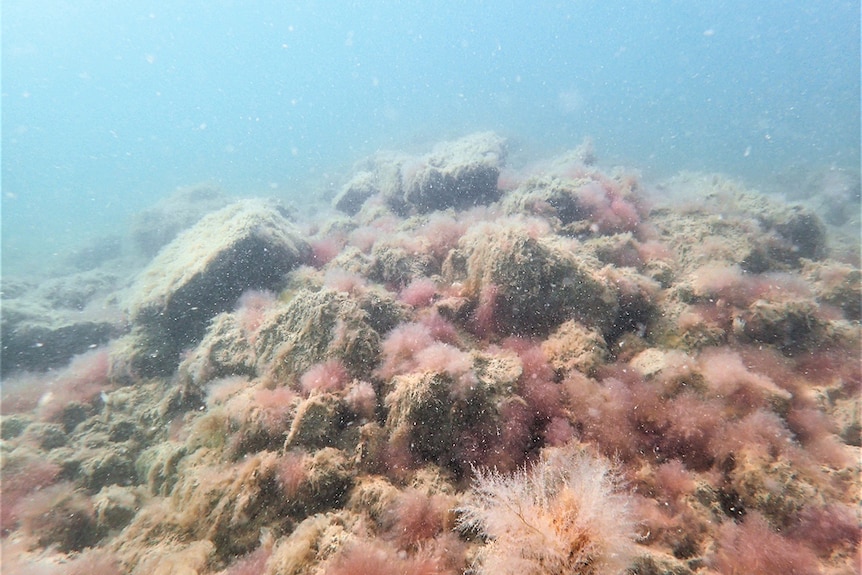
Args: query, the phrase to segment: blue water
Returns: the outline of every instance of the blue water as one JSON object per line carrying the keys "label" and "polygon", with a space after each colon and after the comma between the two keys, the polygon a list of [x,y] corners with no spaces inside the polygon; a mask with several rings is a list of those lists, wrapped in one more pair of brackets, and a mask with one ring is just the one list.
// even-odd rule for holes
{"label": "blue water", "polygon": [[4,266],[28,261],[31,266],[90,235],[121,231],[131,215],[181,186],[208,180],[235,194],[265,194],[300,201],[333,185],[353,161],[380,148],[424,150],[428,143],[490,128],[510,138],[513,157],[529,159],[572,148],[591,135],[602,162],[627,164],[655,179],[685,169],[721,171],[755,182],[792,167],[834,165],[858,168],[860,149],[860,2],[832,0],[692,2],[684,1],[621,2],[615,1],[520,2],[502,1],[182,1],[4,0],[2,4],[2,230]]}

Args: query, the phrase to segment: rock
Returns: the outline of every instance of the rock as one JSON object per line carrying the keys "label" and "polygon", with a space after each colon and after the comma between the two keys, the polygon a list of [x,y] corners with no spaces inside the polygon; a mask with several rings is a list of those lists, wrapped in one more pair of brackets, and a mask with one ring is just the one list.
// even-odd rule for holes
{"label": "rock", "polygon": [[437,463],[442,466],[455,465],[466,465],[466,460],[480,455],[468,452],[472,446],[466,444],[465,439],[480,445],[491,443],[507,424],[502,415],[503,405],[513,399],[521,401],[514,393],[516,383],[522,372],[521,364],[515,356],[477,353],[473,357],[473,381],[457,380],[447,373],[426,371],[395,376],[386,386],[389,390],[384,400],[388,413],[385,425],[390,443],[396,449],[405,445],[416,461]]}
{"label": "rock", "polygon": [[653,378],[664,371],[667,366],[669,353],[665,351],[655,348],[649,348],[642,351],[630,360],[629,364],[639,372],[644,378],[649,379]]}
{"label": "rock", "polygon": [[296,495],[287,505],[290,514],[299,519],[331,509],[340,509],[347,501],[349,493],[355,480],[354,471],[349,464],[349,460],[342,451],[331,447],[326,447],[316,451],[310,456],[305,459],[304,466],[306,474],[305,480],[298,485]]}
{"label": "rock", "polygon": [[652,210],[650,217],[664,243],[673,248],[681,271],[695,269],[707,262],[713,265],[739,265],[745,272],[754,274],[772,271],[786,271],[800,267],[805,259],[818,260],[826,256],[826,230],[820,218],[812,211],[802,206],[781,204],[760,193],[751,191],[732,181],[717,175],[682,174],[658,186],[664,196],[682,198],[697,205],[683,211],[661,207]]}
{"label": "rock", "polygon": [[134,484],[136,477],[136,473],[133,458],[134,454],[124,447],[120,446],[114,449],[105,449],[95,453],[81,462],[80,473],[78,480],[85,488],[92,492],[97,492],[104,487],[112,485],[128,486]]}
{"label": "rock", "polygon": [[823,342],[826,331],[825,322],[818,317],[818,308],[815,302],[808,300],[797,300],[775,301],[758,300],[753,303],[735,319],[734,328],[737,335],[754,342],[772,344],[785,354],[791,356],[816,347]]}
{"label": "rock", "polygon": [[339,434],[344,426],[345,417],[344,408],[338,398],[330,394],[315,394],[301,402],[297,409],[285,442],[285,449],[305,449],[312,452],[323,447],[330,447],[335,445]]}
{"label": "rock", "polygon": [[299,575],[306,572],[307,566],[312,565],[320,561],[320,556],[331,548],[333,542],[328,539],[333,523],[340,522],[338,516],[318,514],[308,517],[297,526],[290,535],[279,540],[273,550],[272,555],[267,564],[272,573]]}
{"label": "rock", "polygon": [[369,171],[360,171],[354,175],[333,200],[333,206],[337,209],[351,216],[356,215],[361,209],[366,200],[380,192],[376,174]]}
{"label": "rock", "polygon": [[170,493],[179,478],[178,468],[180,463],[188,453],[187,445],[172,441],[165,441],[151,446],[142,452],[136,460],[135,465],[136,474],[138,483],[146,484],[150,494],[164,496]]}
{"label": "rock", "polygon": [[426,254],[418,254],[410,253],[404,248],[384,242],[379,242],[373,247],[371,263],[368,267],[366,274],[370,279],[384,284],[404,287],[415,279],[429,276],[436,272],[433,258]]}
{"label": "rock", "polygon": [[608,351],[604,339],[600,333],[595,330],[591,330],[572,320],[565,322],[542,343],[542,349],[552,367],[560,374],[576,371],[589,375],[595,373],[596,369],[603,364],[608,356]]}
{"label": "rock", "polygon": [[745,452],[734,454],[735,465],[729,473],[729,484],[746,510],[757,509],[777,528],[785,530],[808,502],[819,500],[822,496],[817,486],[811,483],[808,477],[783,456],[772,459]]}
{"label": "rock", "polygon": [[445,460],[444,456],[450,452],[455,444],[456,433],[453,428],[451,402],[449,398],[449,390],[453,383],[449,375],[435,373],[418,373],[396,376],[393,381],[392,390],[385,398],[385,403],[388,410],[387,427],[390,432],[390,441],[396,444],[409,445],[410,452],[421,461],[432,461]]}
{"label": "rock", "polygon": [[[188,543],[166,538],[154,545],[150,538],[145,538],[148,532],[141,536],[143,542],[135,541],[118,552],[124,562],[136,565],[135,569],[130,572],[134,575],[146,574],[159,575],[171,575],[175,574],[192,575],[197,575],[205,572],[207,566],[216,561],[215,552],[215,546],[210,540],[197,540]],[[142,531],[153,530],[161,528],[148,525],[140,527],[134,521],[130,527]],[[162,527],[159,533],[164,532]]]}
{"label": "rock", "polygon": [[135,246],[142,254],[151,257],[172,240],[182,231],[192,226],[208,213],[224,208],[230,201],[226,194],[217,188],[203,184],[178,189],[174,194],[161,200],[154,206],[138,213],[133,219],[130,233]]}
{"label": "rock", "polygon": [[397,211],[402,212],[404,207],[409,211],[424,213],[449,208],[464,209],[492,202],[498,199],[500,194],[497,188],[497,180],[506,155],[504,140],[492,132],[485,132],[470,135],[455,141],[438,144],[431,153],[417,161],[402,164],[402,187],[399,195],[386,197],[387,201]]}
{"label": "rock", "polygon": [[597,275],[604,285],[611,287],[615,291],[619,309],[618,314],[614,320],[612,329],[604,330],[603,334],[607,342],[612,342],[621,334],[628,331],[643,335],[659,314],[659,310],[656,303],[659,298],[660,290],[660,284],[652,278],[637,272],[634,268],[626,267],[605,266]]}
{"label": "rock", "polygon": [[35,292],[35,296],[46,302],[54,309],[58,308],[82,311],[99,296],[104,297],[117,288],[119,283],[119,278],[118,274],[101,270],[91,270],[57,278],[53,278],[42,283]]}
{"label": "rock", "polygon": [[575,170],[566,170],[562,173],[532,177],[521,183],[517,190],[507,195],[501,203],[504,212],[508,214],[524,214],[547,219],[569,236],[594,236],[602,234],[636,231],[640,222],[640,206],[642,202],[637,178],[624,174],[616,174],[612,179],[598,171],[581,166]]}
{"label": "rock", "polygon": [[216,555],[223,558],[246,553],[258,544],[261,526],[284,518],[286,501],[276,486],[275,479],[277,471],[278,457],[274,452],[264,451],[251,455],[234,465],[224,465],[215,461],[211,454],[200,451],[192,457],[186,459],[181,466],[179,478],[171,494],[177,514],[165,519],[163,529],[189,534],[192,539],[212,541]]}
{"label": "rock", "polygon": [[9,414],[0,419],[0,439],[5,440],[15,439],[21,435],[32,423],[32,419],[26,415],[20,414]]}
{"label": "rock", "polygon": [[791,206],[763,218],[766,223],[777,233],[781,240],[779,253],[773,252],[769,254],[793,265],[797,266],[801,258],[816,260],[822,259],[827,254],[826,237],[826,229],[819,217],[812,211],[802,206]]}
{"label": "rock", "polygon": [[813,286],[818,301],[841,309],[848,320],[855,321],[862,319],[862,274],[859,269],[846,264],[830,260],[820,262],[806,261],[802,271],[803,275]]}
{"label": "rock", "polygon": [[[648,549],[644,551],[639,550],[641,554],[635,558],[631,567],[627,572],[638,575],[692,575],[695,573],[686,562],[680,560],[672,556],[663,554]],[[697,566],[697,560],[690,562]]]}
{"label": "rock", "polygon": [[107,296],[118,286],[119,278],[116,274],[98,270],[47,279],[38,285],[12,281],[8,286],[4,280],[3,312],[0,316],[0,337],[2,344],[0,371],[4,375],[16,370],[40,371],[64,365],[74,356],[106,343],[127,329],[118,307]]}
{"label": "rock", "polygon": [[497,181],[506,156],[505,140],[492,132],[474,133],[458,140],[438,144],[428,155],[413,158],[402,154],[382,153],[368,159],[357,174],[344,186],[333,203],[336,208],[350,215],[358,215],[369,198],[380,196],[389,207],[398,214],[423,213],[450,208],[460,210],[497,201],[500,196]]}
{"label": "rock", "polygon": [[74,356],[106,343],[124,331],[124,326],[117,319],[65,310],[55,310],[31,298],[3,300],[3,314],[0,318],[0,338],[2,342],[2,354],[0,358],[0,372],[4,375],[17,370],[43,370],[64,365]]}
{"label": "rock", "polygon": [[198,388],[212,379],[236,375],[254,376],[256,372],[254,352],[235,315],[227,313],[222,313],[213,318],[201,343],[188,354],[179,366],[179,371],[184,381]]}
{"label": "rock", "polygon": [[638,267],[641,259],[638,252],[638,243],[634,238],[631,232],[623,232],[610,235],[593,237],[584,242],[584,247],[588,249],[603,263],[621,267]]}
{"label": "rock", "polygon": [[382,477],[371,475],[357,479],[357,483],[351,492],[346,508],[350,511],[359,514],[364,514],[376,522],[382,522],[384,515],[396,500],[400,492],[394,485]]}
{"label": "rock", "polygon": [[36,289],[37,285],[31,280],[14,277],[3,277],[0,286],[0,298],[4,301],[23,297]]}
{"label": "rock", "polygon": [[67,433],[60,424],[36,424],[37,430],[35,434],[38,439],[40,448],[45,451],[49,451],[66,445],[68,441]]}
{"label": "rock", "polygon": [[576,319],[585,325],[603,331],[611,329],[619,313],[616,290],[599,275],[600,265],[594,258],[576,253],[557,238],[531,236],[528,231],[515,225],[494,224],[476,227],[463,238],[444,264],[444,273],[449,281],[464,283],[468,295],[479,309],[477,315],[486,314],[496,330],[502,333],[530,336],[543,336],[568,319]]}
{"label": "rock", "polygon": [[91,239],[82,245],[76,248],[64,258],[65,260],[72,269],[84,271],[92,270],[107,263],[118,259],[123,256],[123,240],[122,236],[116,235],[109,235]]}
{"label": "rock", "polygon": [[294,227],[275,207],[263,201],[243,200],[206,216],[164,248],[139,277],[133,288],[129,309],[133,323],[139,328],[137,346],[148,361],[137,362],[144,376],[166,375],[176,368],[181,350],[199,343],[211,319],[219,313],[230,310],[244,291],[250,289],[268,289],[277,291],[286,273],[303,262],[311,250]]}
{"label": "rock", "polygon": [[831,165],[827,167],[813,169],[807,165],[800,165],[775,175],[782,192],[790,200],[804,202],[811,207],[832,226],[841,226],[848,225],[854,229],[854,235],[858,235],[862,183],[858,169],[847,169]]}
{"label": "rock", "polygon": [[289,383],[297,381],[300,376],[314,364],[329,359],[340,359],[351,374],[356,377],[366,376],[376,367],[380,337],[370,323],[371,316],[358,302],[345,293],[327,289],[316,291],[300,289],[287,304],[277,309],[266,318],[261,326],[255,345],[260,373],[271,372],[278,378]]}
{"label": "rock", "polygon": [[111,485],[103,488],[93,498],[97,526],[104,531],[117,531],[126,526],[132,519],[140,507],[141,499],[139,492],[134,488]]}
{"label": "rock", "polygon": [[39,545],[45,547],[53,546],[65,553],[82,550],[96,544],[103,535],[98,528],[89,500],[84,495],[60,484],[46,489],[40,496],[44,499],[40,504],[45,506],[45,512],[28,520],[28,528],[37,540]]}
{"label": "rock", "polygon": [[404,305],[394,300],[387,290],[371,288],[357,295],[357,301],[361,309],[365,311],[367,315],[366,322],[379,334],[384,334],[408,318],[407,312]]}

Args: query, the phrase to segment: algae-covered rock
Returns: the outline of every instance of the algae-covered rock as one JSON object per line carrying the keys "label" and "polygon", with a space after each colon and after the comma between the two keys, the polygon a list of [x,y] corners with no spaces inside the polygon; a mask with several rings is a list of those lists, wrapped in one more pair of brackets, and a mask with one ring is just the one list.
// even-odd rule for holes
{"label": "algae-covered rock", "polygon": [[496,225],[476,228],[461,239],[458,250],[453,250],[443,268],[450,281],[463,281],[468,294],[501,332],[540,337],[569,319],[577,319],[586,325],[603,331],[612,328],[620,309],[615,290],[599,274],[600,265],[594,258],[575,253],[560,240],[553,238],[533,237],[524,229]]}
{"label": "algae-covered rock", "polygon": [[364,202],[379,192],[377,176],[374,172],[366,171],[360,171],[354,175],[348,183],[344,185],[339,193],[333,200],[333,206],[337,209],[349,215],[353,216],[359,212]]}
{"label": "algae-covered rock", "polygon": [[104,535],[97,525],[90,501],[81,493],[64,484],[57,484],[39,491],[29,503],[43,512],[30,515],[24,519],[25,527],[31,533],[41,547],[54,547],[65,553],[80,551],[97,543]]}
{"label": "algae-covered rock", "polygon": [[130,522],[139,508],[142,498],[138,489],[130,487],[123,487],[112,485],[103,488],[93,499],[96,521],[99,528],[106,531],[115,531],[123,528]]}
{"label": "algae-covered rock", "polygon": [[679,266],[684,270],[696,268],[706,263],[738,265],[747,273],[760,273],[798,268],[804,259],[820,260],[826,255],[826,230],[822,222],[814,212],[802,206],[781,204],[762,194],[748,190],[739,184],[722,176],[684,173],[659,185],[662,194],[668,198],[700,199],[697,206],[692,205],[683,210],[660,207],[650,212],[650,219],[661,237],[675,252]]}
{"label": "algae-covered rock", "polygon": [[740,501],[746,509],[759,511],[777,528],[784,529],[796,516],[806,504],[822,496],[817,487],[793,463],[782,457],[772,460],[747,453],[736,453],[735,458],[735,465],[729,474],[729,482]]}
{"label": "algae-covered rock", "polygon": [[151,257],[184,230],[192,226],[208,213],[221,209],[231,202],[227,195],[217,188],[204,184],[180,188],[171,195],[161,200],[152,207],[137,213],[132,220],[130,234],[136,248],[143,254]]}
{"label": "algae-covered rock", "polygon": [[264,451],[251,455],[236,465],[227,465],[215,462],[213,455],[203,450],[184,460],[179,472],[179,480],[170,494],[177,512],[173,529],[190,533],[194,539],[205,539],[214,542],[216,554],[222,557],[245,553],[257,545],[261,526],[268,523],[275,523],[285,518],[285,499],[276,487],[276,473],[279,459],[276,453]]}
{"label": "algae-covered rock", "polygon": [[127,486],[133,484],[136,479],[136,473],[134,459],[135,454],[122,446],[112,448],[107,447],[90,453],[88,458],[82,460],[77,478],[78,482],[91,492],[97,492],[105,487],[113,485]]}
{"label": "algae-covered rock", "polygon": [[52,308],[46,301],[37,298],[23,297],[19,299],[4,299],[2,313],[0,317],[0,338],[2,342],[0,353],[0,372],[4,375],[19,370],[35,370],[40,371],[64,365],[74,356],[104,344],[124,331],[125,327],[118,318],[82,313],[76,309],[68,310]]}
{"label": "algae-covered rock", "polygon": [[806,300],[773,301],[757,300],[738,316],[735,327],[737,335],[755,342],[773,344],[785,354],[792,355],[822,344],[826,328],[825,322],[819,318],[817,306],[813,301]]}
{"label": "algae-covered rock", "polygon": [[[21,435],[32,423],[32,418],[22,414],[11,414],[3,417],[0,421],[0,439],[5,440],[15,439]],[[65,443],[65,437],[63,433],[63,443]],[[61,435],[63,430],[58,430]],[[44,446],[43,449],[49,449]]]}
{"label": "algae-covered rock", "polygon": [[405,206],[420,213],[449,208],[462,209],[492,202],[498,198],[497,182],[501,168],[505,161],[505,140],[491,132],[483,132],[470,135],[455,141],[438,144],[430,154],[418,160],[402,165],[402,187],[400,196],[391,196],[386,199],[397,210]]}
{"label": "algae-covered rock", "polygon": [[355,472],[350,465],[348,459],[342,451],[331,447],[327,447],[315,451],[313,455],[306,457],[304,461],[305,479],[298,484],[295,494],[287,504],[288,510],[294,518],[303,519],[308,516],[331,509],[339,509],[345,505],[350,491],[355,481]]}
{"label": "algae-covered rock", "polygon": [[174,540],[166,540],[156,544],[136,542],[138,544],[128,546],[121,554],[126,564],[134,564],[135,568],[131,571],[131,575],[172,575],[179,574],[196,575],[204,572],[206,566],[214,561],[214,546],[212,542],[207,540],[200,540],[189,542],[178,542]]}
{"label": "algae-covered rock", "polygon": [[369,278],[385,284],[403,287],[415,279],[429,276],[438,271],[432,258],[426,254],[412,254],[402,247],[390,245],[385,242],[377,242],[371,254],[371,262],[367,269],[367,274]]}
{"label": "algae-covered rock", "polygon": [[400,492],[398,488],[384,478],[377,476],[369,476],[358,482],[351,491],[350,496],[346,509],[355,513],[363,513],[374,521],[379,522],[387,509],[397,498]]}
{"label": "algae-covered rock", "polygon": [[862,320],[862,272],[850,265],[830,260],[826,260],[822,262],[805,261],[802,272],[805,277],[813,286],[818,301],[841,309],[848,320]]}
{"label": "algae-covered rock", "polygon": [[190,451],[186,445],[173,441],[166,441],[152,445],[141,453],[135,462],[135,466],[138,483],[142,483],[148,487],[150,493],[154,495],[167,495],[173,488],[178,478],[178,464]]}
{"label": "algae-covered rock", "polygon": [[617,174],[611,178],[594,169],[582,165],[574,169],[568,169],[560,173],[531,177],[521,183],[514,192],[506,196],[501,203],[505,212],[511,214],[526,214],[546,219],[566,235],[579,237],[603,234],[635,231],[641,222],[641,201],[638,179],[630,174]]}
{"label": "algae-covered rock", "polygon": [[[259,573],[285,575],[358,572],[455,573],[511,568],[513,552],[535,562],[537,571],[602,571],[684,575],[719,569],[734,548],[760,567],[766,554],[741,535],[813,556],[807,571],[852,572],[858,555],[858,505],[860,292],[857,246],[840,245],[830,225],[828,254],[820,221],[805,208],[787,206],[719,176],[683,176],[655,188],[624,172],[598,170],[589,148],[503,172],[504,141],[491,133],[440,144],[430,154],[380,153],[360,165],[334,201],[338,216],[303,207],[311,248],[280,208],[261,201],[241,201],[204,216],[226,198],[205,188],[184,192],[140,219],[132,239],[144,253],[174,238],[130,287],[116,267],[37,282],[12,278],[2,284],[3,410],[0,419],[4,548],[19,571],[118,571],[139,575]],[[594,553],[588,548],[609,538],[588,536],[575,520],[604,496],[605,508],[594,517],[637,528],[636,550],[620,543]],[[68,358],[74,345],[98,345],[83,329],[57,342],[32,330],[58,331],[87,321],[110,324],[109,344],[68,369],[26,373]],[[506,515],[510,535],[485,527]],[[540,535],[530,511],[550,519]],[[547,553],[551,538],[563,543],[556,558]]]}
{"label": "algae-covered rock", "polygon": [[340,400],[332,394],[316,394],[300,403],[297,409],[285,442],[286,449],[302,448],[312,450],[333,446],[344,426],[345,410]]}
{"label": "algae-covered rock", "polygon": [[452,414],[449,390],[452,384],[451,378],[445,374],[429,373],[417,373],[394,377],[392,390],[386,397],[386,405],[389,410],[387,425],[389,429],[391,441],[396,444],[409,445],[410,451],[422,461],[435,461],[451,450],[454,444],[455,434],[452,423]]}
{"label": "algae-covered rock", "polygon": [[819,217],[812,211],[802,206],[796,205],[777,209],[773,208],[770,213],[760,216],[766,225],[776,232],[780,241],[773,248],[771,255],[793,265],[798,265],[801,258],[817,260],[822,259],[827,252],[826,239],[826,229]]}
{"label": "algae-covered rock", "polygon": [[284,275],[305,260],[310,249],[294,227],[276,208],[262,201],[244,200],[208,215],[165,247],[137,279],[129,308],[133,323],[143,330],[139,344],[152,359],[142,366],[146,371],[142,375],[165,375],[176,367],[180,350],[198,343],[203,336],[209,320],[219,313],[230,310],[244,291],[250,289],[277,289],[283,282]]}
{"label": "algae-covered rock", "polygon": [[252,346],[234,314],[221,313],[212,320],[201,343],[186,356],[179,367],[179,372],[189,385],[199,386],[213,379],[235,375],[254,376],[256,371],[255,358]]}
{"label": "algae-covered rock", "polygon": [[120,285],[120,277],[117,273],[96,269],[51,279],[40,284],[34,295],[54,308],[84,311],[86,307],[100,297],[104,298]]}
{"label": "algae-covered rock", "polygon": [[508,424],[503,419],[501,406],[513,396],[516,383],[522,372],[520,363],[515,356],[477,353],[473,357],[473,369],[468,376],[455,377],[445,372],[424,371],[395,376],[388,384],[389,390],[384,401],[388,411],[386,426],[390,443],[397,448],[406,446],[412,457],[419,461],[458,466],[481,455],[469,451],[478,445],[494,443],[494,438]]}
{"label": "algae-covered rock", "polygon": [[370,197],[380,196],[391,209],[399,214],[424,213],[451,208],[460,210],[491,203],[500,197],[497,181],[506,156],[505,140],[490,131],[468,135],[458,140],[440,143],[429,153],[418,158],[399,154],[379,154],[367,160],[366,164],[342,189],[333,203],[336,208],[350,215],[357,215]]}
{"label": "algae-covered rock", "polygon": [[323,515],[315,515],[304,519],[289,536],[279,541],[273,550],[272,557],[269,562],[269,569],[266,573],[275,573],[287,575],[305,575],[311,572],[309,566],[318,564],[328,549],[326,535],[334,520],[331,516]]}
{"label": "algae-covered rock", "polygon": [[360,303],[345,293],[327,289],[316,291],[301,289],[293,297],[290,302],[279,308],[267,317],[261,327],[255,346],[260,370],[269,370],[284,381],[293,382],[313,364],[329,359],[340,359],[351,374],[358,376],[367,375],[376,366],[380,337],[369,322],[370,314],[361,307]]}
{"label": "algae-covered rock", "polygon": [[565,374],[571,371],[578,371],[585,374],[592,374],[605,361],[608,354],[607,346],[601,334],[595,330],[591,330],[572,320],[568,320],[561,325],[542,343],[542,349],[554,369],[561,374]]}

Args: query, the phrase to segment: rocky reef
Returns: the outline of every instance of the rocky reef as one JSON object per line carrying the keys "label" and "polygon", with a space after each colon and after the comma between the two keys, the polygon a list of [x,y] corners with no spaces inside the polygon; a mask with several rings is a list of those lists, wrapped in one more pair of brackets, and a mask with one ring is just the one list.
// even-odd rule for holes
{"label": "rocky reef", "polygon": [[508,167],[505,139],[491,132],[439,144],[426,154],[381,153],[358,163],[330,204],[301,219],[274,201],[234,200],[207,187],[191,188],[136,217],[127,243],[150,259],[138,268],[93,267],[38,282],[3,277],[0,525],[5,573],[388,575],[406,573],[582,574],[857,573],[860,557],[860,302],[862,298],[858,253],[835,228],[835,201],[790,204],[719,175],[685,174],[651,185],[629,170],[599,168],[589,145],[529,167]]}

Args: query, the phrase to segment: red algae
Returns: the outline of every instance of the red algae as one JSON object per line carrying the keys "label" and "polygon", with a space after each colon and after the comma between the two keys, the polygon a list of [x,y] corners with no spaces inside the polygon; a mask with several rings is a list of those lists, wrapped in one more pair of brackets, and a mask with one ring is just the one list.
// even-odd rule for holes
{"label": "red algae", "polygon": [[237,315],[240,326],[246,334],[250,341],[253,343],[268,311],[274,306],[277,297],[270,291],[250,290],[243,293],[237,303]]}
{"label": "red algae", "polygon": [[12,531],[29,511],[31,495],[55,483],[60,477],[61,468],[58,464],[30,455],[20,453],[12,457],[4,457],[2,464],[3,489],[0,493],[0,533],[5,535]]}
{"label": "red algae", "polygon": [[443,532],[452,503],[446,497],[439,495],[430,495],[414,490],[407,490],[401,493],[386,511],[383,518],[384,530],[388,538],[392,538],[400,549],[408,549],[417,550],[419,547]]}
{"label": "red algae", "polygon": [[403,302],[413,307],[426,307],[434,300],[437,294],[437,288],[435,283],[430,278],[420,278],[413,281],[400,291],[399,295],[399,299]]}
{"label": "red algae", "polygon": [[346,244],[346,240],[339,237],[326,236],[314,239],[310,242],[311,250],[311,255],[309,264],[316,268],[322,268],[338,255]]}
{"label": "red algae", "polygon": [[727,523],[721,529],[718,540],[718,550],[713,561],[714,566],[722,573],[756,573],[764,575],[781,575],[785,574],[812,575],[820,572],[815,556],[811,551],[788,540],[771,530],[766,521],[758,514],[749,514],[741,524]]}
{"label": "red algae", "polygon": [[348,372],[341,361],[337,359],[331,359],[324,362],[315,364],[300,377],[300,385],[305,394],[336,391],[343,389],[349,383],[350,379]]}

